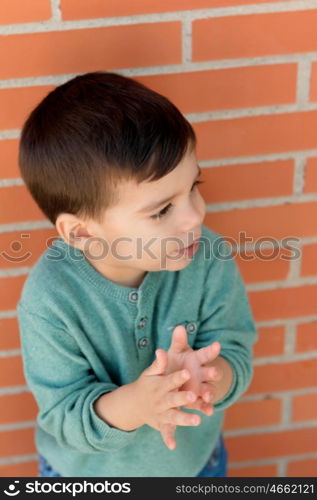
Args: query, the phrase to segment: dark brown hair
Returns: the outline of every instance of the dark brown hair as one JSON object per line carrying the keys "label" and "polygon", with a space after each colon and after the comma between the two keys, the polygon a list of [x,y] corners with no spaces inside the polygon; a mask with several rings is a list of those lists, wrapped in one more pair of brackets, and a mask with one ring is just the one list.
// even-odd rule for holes
{"label": "dark brown hair", "polygon": [[102,212],[117,202],[115,185],[122,179],[133,179],[137,182],[158,180],[174,169],[183,157],[187,150],[196,146],[196,138],[193,128],[173,103],[163,96],[133,79],[118,74],[99,71],[80,75],[57,87],[46,96],[31,113],[23,126],[19,152],[19,164],[22,177],[30,193],[40,208],[54,225],[58,215],[63,212],[91,218],[100,221]]}

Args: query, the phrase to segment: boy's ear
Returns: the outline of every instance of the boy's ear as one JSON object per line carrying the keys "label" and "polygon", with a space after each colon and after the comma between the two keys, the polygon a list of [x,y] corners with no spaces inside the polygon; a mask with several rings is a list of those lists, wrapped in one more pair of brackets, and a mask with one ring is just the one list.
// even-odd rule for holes
{"label": "boy's ear", "polygon": [[61,236],[66,243],[72,246],[81,250],[84,250],[84,246],[88,239],[94,237],[90,233],[84,221],[71,214],[65,213],[61,213],[57,218],[55,225],[59,235]]}

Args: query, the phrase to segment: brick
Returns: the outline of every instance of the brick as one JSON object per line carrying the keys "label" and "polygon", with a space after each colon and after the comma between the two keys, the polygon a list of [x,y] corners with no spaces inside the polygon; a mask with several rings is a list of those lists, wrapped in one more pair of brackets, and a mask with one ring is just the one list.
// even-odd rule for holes
{"label": "brick", "polygon": [[0,278],[0,310],[6,311],[9,310],[14,310],[16,307],[22,292],[22,288],[27,277],[27,273],[26,275],[8,277],[4,278]]}
{"label": "brick", "polygon": [[21,356],[9,356],[7,357],[0,358],[0,387],[9,387],[17,385],[25,385],[26,383],[24,376],[23,369],[23,365]]}
{"label": "brick", "polygon": [[246,393],[248,395],[255,394],[270,393],[307,388],[316,386],[317,370],[317,364],[315,359],[308,360],[281,363],[267,364],[263,366],[254,366],[254,375],[250,385]]}
{"label": "brick", "polygon": [[0,318],[0,350],[20,349],[21,345],[20,347],[19,327],[17,318]]}
{"label": "brick", "polygon": [[16,129],[21,128],[24,122],[32,110],[55,86],[37,86],[35,87],[5,88],[0,90],[0,106],[1,110],[0,121],[0,129]]}
{"label": "brick", "polygon": [[310,100],[315,101],[317,101],[317,64],[316,62],[314,63],[313,61],[312,65],[310,87]]}
{"label": "brick", "polygon": [[271,398],[259,401],[237,402],[234,406],[229,407],[225,415],[224,426],[224,430],[230,430],[272,425],[279,424],[281,420],[281,401],[276,398]]}
{"label": "brick", "polygon": [[307,244],[302,246],[302,255],[301,272],[301,276],[306,276],[317,275],[317,264],[316,260],[317,244],[312,243],[314,244]]}
{"label": "brick", "polygon": [[297,326],[296,343],[296,352],[305,352],[313,350],[317,350],[317,321],[313,321],[315,322],[301,324]]}
{"label": "brick", "polygon": [[270,465],[252,466],[248,467],[230,468],[230,462],[229,464],[228,473],[228,477],[278,477],[277,466],[275,465]]}
{"label": "brick", "polygon": [[50,1],[48,0],[28,0],[27,2],[24,0],[1,0],[0,5],[0,24],[5,24],[24,23],[48,20],[51,16]]}
{"label": "brick", "polygon": [[316,477],[317,463],[317,459],[306,459],[304,460],[292,461],[288,464],[287,469],[287,476],[290,477]]}
{"label": "brick", "polygon": [[18,145],[19,141],[14,139],[15,140],[0,140],[0,178],[20,178],[21,174],[18,165]]}
{"label": "brick", "polygon": [[41,220],[46,217],[33,199],[25,185],[20,186],[4,187],[0,187],[0,205],[2,209],[0,213],[0,224],[6,224],[28,220]]}
{"label": "brick", "polygon": [[[143,67],[156,65],[177,64],[181,62],[181,24],[177,22],[161,22],[156,24],[152,23],[73,30],[4,36],[0,36],[0,61],[6,61],[0,67],[0,78],[13,78],[55,74],[64,74],[93,71],[104,69],[109,71],[119,68]],[[10,59],[6,55],[10,53]]]}
{"label": "brick", "polygon": [[[254,260],[245,261],[245,258],[237,257],[237,262],[243,278],[246,283],[263,282],[267,281],[282,280],[286,279],[289,271],[290,266],[289,262],[278,257],[273,259],[275,249],[267,250],[261,249],[261,256],[255,256]],[[272,260],[262,260],[265,255],[268,259],[272,255]],[[276,252],[280,252],[280,250],[276,248]],[[253,255],[248,253],[246,254],[251,256]]]}
{"label": "brick", "polygon": [[[286,65],[273,65],[202,71],[174,74],[145,76],[134,78],[170,98],[184,112],[194,112],[205,111],[209,109],[225,109],[293,102],[295,98],[296,65],[292,64]],[[55,87],[53,86],[36,86],[2,89],[0,91],[0,104],[2,112],[0,119],[0,129],[17,128],[21,127],[28,114],[43,97]]]}
{"label": "brick", "polygon": [[297,422],[311,420],[317,420],[317,394],[305,394],[303,395],[298,395],[293,397],[292,406],[292,421]]}
{"label": "brick", "polygon": [[282,326],[278,326],[274,327],[266,327],[258,328],[259,340],[254,346],[254,357],[256,358],[270,356],[277,356],[283,354],[284,350],[285,336],[285,328]]}
{"label": "brick", "polygon": [[[289,241],[289,245],[292,249],[300,237],[315,236],[317,232],[316,224],[317,214],[317,202],[306,202],[304,203],[286,203],[281,205],[249,208],[242,208],[224,211],[211,212],[206,214],[204,223],[217,232],[221,233],[224,237],[234,238],[237,243],[240,241],[239,234],[245,233],[247,238],[254,238],[249,242],[254,244],[256,242],[263,244],[263,239],[269,242],[279,240],[286,238],[296,238],[298,239]],[[287,256],[285,244],[281,249],[281,255]],[[292,258],[297,257],[297,253],[293,249],[291,253]]]}
{"label": "brick", "polygon": [[38,477],[38,461],[31,461],[29,462],[12,463],[5,465],[0,465],[0,477]]}
{"label": "brick", "polygon": [[0,424],[6,424],[26,421],[30,421],[35,420],[38,412],[38,407],[32,394],[28,392],[23,393],[13,394],[0,396],[0,403],[1,409],[0,420]]}
{"label": "brick", "polygon": [[316,303],[317,285],[306,285],[298,287],[249,292],[249,298],[252,310],[256,321],[262,321],[286,318],[291,318],[316,314]]}
{"label": "brick", "polygon": [[267,459],[277,457],[287,457],[291,455],[305,453],[316,453],[317,449],[317,427],[312,427],[305,429],[300,429],[276,432],[265,432],[258,434],[250,434],[243,436],[230,437],[225,439],[231,462],[235,462],[251,460]]}
{"label": "brick", "polygon": [[213,159],[279,153],[309,149],[313,149],[317,146],[314,132],[317,126],[317,111],[299,112],[267,115],[207,121],[192,123],[198,138],[197,153],[199,160],[209,160]]}
{"label": "brick", "polygon": [[194,20],[192,29],[193,47],[192,61],[198,61],[240,58],[311,52],[317,50],[317,39],[315,33],[315,28],[317,21],[317,9],[306,11],[282,12],[240,15]]}
{"label": "brick", "polygon": [[296,97],[296,85],[297,65],[293,64],[275,65],[266,65],[188,72],[184,72],[173,74],[141,76],[135,79],[169,98],[183,113],[198,112],[213,110],[244,108],[277,104],[295,103]]}
{"label": "brick", "polygon": [[305,172],[305,179],[304,192],[307,193],[316,193],[317,191],[317,158],[308,158],[306,163]]}
{"label": "brick", "polygon": [[55,227],[50,229],[36,230],[29,231],[25,230],[16,232],[4,233],[0,233],[0,247],[2,250],[0,254],[0,269],[5,269],[16,268],[22,266],[33,266],[40,256],[53,242],[58,236],[59,236]]}
{"label": "brick", "polygon": [[244,164],[208,168],[202,168],[201,180],[205,181],[199,188],[202,195],[207,203],[212,203],[270,197],[291,195],[293,190],[294,164],[292,160],[287,161],[281,161]]}
{"label": "brick", "polygon": [[213,8],[227,6],[235,6],[238,4],[250,4],[279,1],[277,0],[186,0],[170,0],[167,2],[158,2],[154,0],[125,0],[123,3],[116,0],[90,0],[88,3],[87,0],[61,0],[61,6],[62,16],[64,20],[92,18],[105,17],[114,17],[130,15],[155,13],[166,12],[171,12],[181,10],[190,10],[208,8]]}
{"label": "brick", "polygon": [[34,428],[26,428],[26,429],[7,431],[1,432],[0,437],[0,456],[3,457],[30,454],[34,454],[36,451],[34,436]]}

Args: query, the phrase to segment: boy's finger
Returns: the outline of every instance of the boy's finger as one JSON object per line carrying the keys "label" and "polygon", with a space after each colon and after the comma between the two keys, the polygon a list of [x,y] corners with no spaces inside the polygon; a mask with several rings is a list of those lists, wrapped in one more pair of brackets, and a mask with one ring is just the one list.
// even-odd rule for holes
{"label": "boy's finger", "polygon": [[166,404],[164,409],[166,410],[170,408],[176,408],[174,407],[184,406],[190,403],[193,403],[197,398],[196,394],[191,391],[171,391],[167,393],[165,401]]}
{"label": "boy's finger", "polygon": [[175,327],[173,331],[171,344],[169,350],[175,353],[180,353],[184,351],[187,347],[188,344],[187,339],[187,333],[185,327],[182,325],[177,325],[179,326]]}
{"label": "boy's finger", "polygon": [[216,359],[219,354],[221,350],[221,344],[218,342],[213,342],[212,344],[199,349],[195,351],[197,358],[201,365],[203,365]]}
{"label": "boy's finger", "polygon": [[214,394],[214,390],[213,386],[209,383],[208,382],[204,382],[202,383],[201,384],[200,390],[201,398],[202,398],[204,402],[209,403],[213,401]]}
{"label": "boy's finger", "polygon": [[206,403],[202,401],[200,411],[201,411],[207,415],[207,416],[211,416],[214,412],[214,408],[211,404],[207,403]]}
{"label": "boy's finger", "polygon": [[166,446],[171,450],[175,449],[176,447],[176,441],[174,438],[175,431],[176,427],[176,425],[170,424],[162,424],[161,428],[161,432],[162,438]]}
{"label": "boy's finger", "polygon": [[201,370],[201,380],[202,382],[215,381],[219,381],[222,377],[222,369],[221,371],[218,367],[214,367],[211,366],[207,367],[203,367]]}
{"label": "boy's finger", "polygon": [[172,373],[166,376],[166,389],[167,391],[171,391],[177,389],[183,385],[186,381],[190,379],[190,375],[189,371],[186,369],[184,370],[180,370]]}
{"label": "boy's finger", "polygon": [[182,405],[186,408],[197,410],[198,410],[204,413],[208,416],[210,416],[214,413],[214,409],[212,405],[209,403],[204,402],[202,398],[200,397],[193,403]]}
{"label": "boy's finger", "polygon": [[182,411],[178,409],[168,409],[164,414],[164,424],[167,423],[175,425],[186,426],[195,426],[200,425],[201,421],[201,417],[197,414],[194,414]]}
{"label": "boy's finger", "polygon": [[151,365],[144,370],[145,375],[160,375],[164,373],[167,367],[168,362],[167,353],[162,349],[157,349],[155,352],[155,358]]}

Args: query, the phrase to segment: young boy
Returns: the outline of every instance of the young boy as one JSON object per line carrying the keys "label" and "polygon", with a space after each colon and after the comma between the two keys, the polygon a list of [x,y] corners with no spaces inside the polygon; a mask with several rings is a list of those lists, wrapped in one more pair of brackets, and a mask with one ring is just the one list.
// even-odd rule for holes
{"label": "young boy", "polygon": [[33,198],[58,231],[59,237],[41,256],[26,280],[18,306],[18,313],[25,377],[38,405],[36,440],[43,475],[112,477],[159,476],[183,477],[225,475],[226,457],[221,431],[225,409],[236,401],[249,385],[252,374],[252,347],[257,335],[245,288],[237,266],[227,249],[223,237],[204,226],[205,204],[197,186],[200,172],[195,153],[196,137],[190,124],[168,99],[131,79],[114,73],[96,72],[79,76],[56,88],[35,108],[24,125],[20,145],[20,167],[22,176]]}

